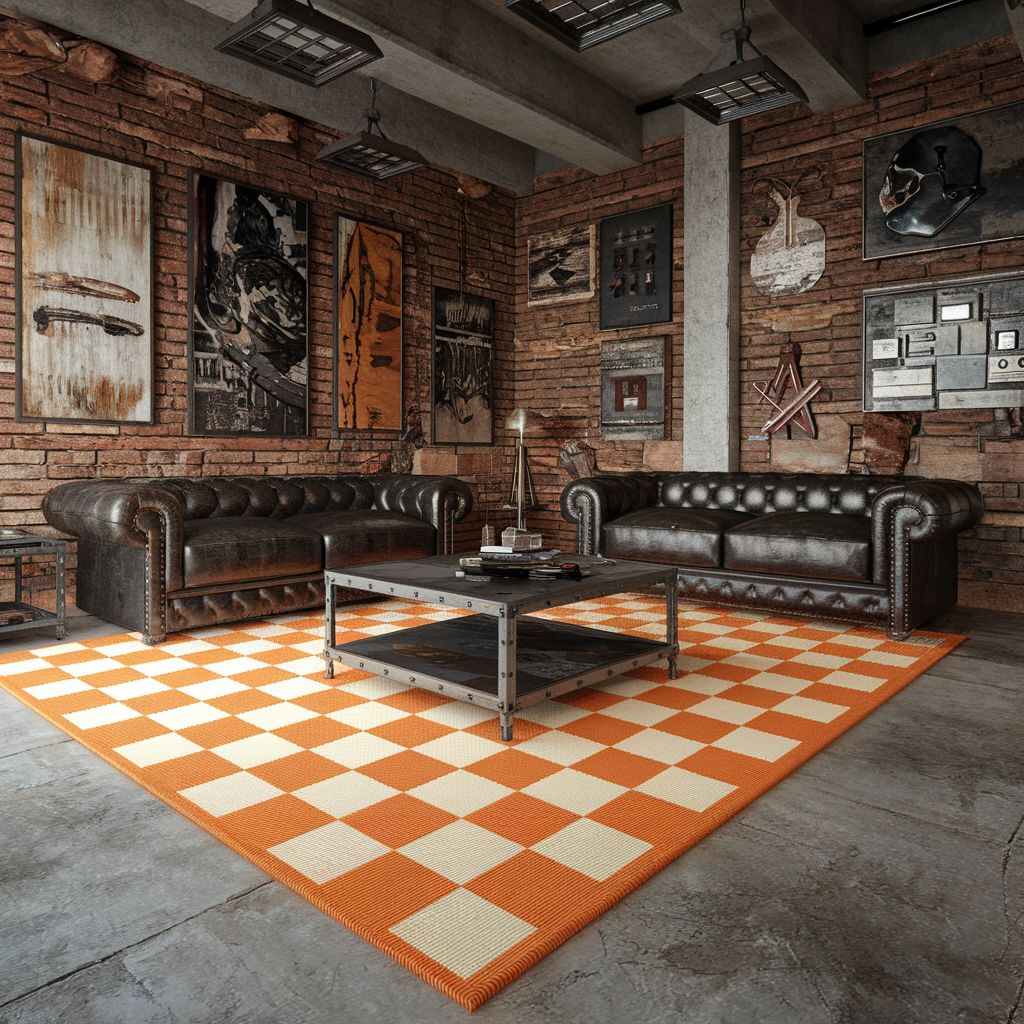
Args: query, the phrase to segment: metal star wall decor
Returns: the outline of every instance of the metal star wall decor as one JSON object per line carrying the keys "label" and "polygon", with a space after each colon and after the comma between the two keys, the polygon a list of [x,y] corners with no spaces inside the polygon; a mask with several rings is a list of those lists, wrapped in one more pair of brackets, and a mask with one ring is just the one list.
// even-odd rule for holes
{"label": "metal star wall decor", "polygon": [[[817,378],[805,386],[802,382],[797,362],[801,351],[799,344],[781,345],[778,365],[774,376],[770,381],[754,382],[753,387],[760,396],[759,402],[767,401],[777,410],[762,427],[762,434],[773,436],[784,427],[793,424],[801,428],[808,437],[816,440],[817,430],[809,403],[821,390],[824,384]],[[787,400],[785,395],[791,389],[795,393]]]}

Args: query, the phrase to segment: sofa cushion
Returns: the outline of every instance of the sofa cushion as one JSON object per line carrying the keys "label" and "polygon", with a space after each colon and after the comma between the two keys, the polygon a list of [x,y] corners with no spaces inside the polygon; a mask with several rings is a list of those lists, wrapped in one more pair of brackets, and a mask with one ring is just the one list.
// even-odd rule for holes
{"label": "sofa cushion", "polygon": [[871,519],[864,516],[808,512],[766,514],[729,529],[724,536],[724,568],[732,570],[852,581],[871,581]]}
{"label": "sofa cushion", "polygon": [[298,575],[322,571],[322,540],[317,534],[280,520],[250,516],[238,516],[194,520],[183,523],[183,586],[190,587]]}
{"label": "sofa cushion", "polygon": [[652,507],[627,513],[604,526],[602,553],[606,556],[690,566],[719,567],[722,563],[722,538],[724,531],[754,518],[749,514],[736,511],[700,508]]}
{"label": "sofa cushion", "polygon": [[337,569],[352,565],[429,556],[436,554],[436,529],[430,524],[400,513],[375,510],[343,510],[294,516],[285,521],[322,537],[325,569]]}

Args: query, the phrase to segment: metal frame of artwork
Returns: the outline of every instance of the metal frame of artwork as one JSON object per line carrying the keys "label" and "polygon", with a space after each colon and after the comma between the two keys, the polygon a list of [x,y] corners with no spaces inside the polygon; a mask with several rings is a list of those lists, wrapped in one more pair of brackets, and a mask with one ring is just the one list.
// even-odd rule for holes
{"label": "metal frame of artwork", "polygon": [[625,340],[607,339],[601,342],[600,372],[601,382],[601,424],[603,436],[607,439],[621,440],[664,439],[666,422],[666,337],[660,336]]}
{"label": "metal frame of artwork", "polygon": [[151,424],[154,420],[153,242],[151,169],[111,158],[104,154],[18,131],[15,136],[16,326],[15,381],[15,419],[19,422],[49,421],[100,424]]}
{"label": "metal frame of artwork", "polygon": [[1024,137],[1020,129],[1024,103],[1019,102],[871,138],[863,142],[862,260],[870,260],[1024,237]]}
{"label": "metal frame of artwork", "polygon": [[528,288],[528,305],[532,306],[587,299],[592,297],[596,291],[595,224],[561,228],[527,239]]}
{"label": "metal frame of artwork", "polygon": [[433,287],[433,326],[431,416],[432,443],[436,445],[489,445],[493,443],[493,407],[494,301],[488,298],[446,287]]}
{"label": "metal frame of artwork", "polygon": [[600,330],[606,330],[672,321],[673,316],[672,299],[673,253],[672,204],[658,206],[603,219],[600,223],[599,263],[600,267]]}
{"label": "metal frame of artwork", "polygon": [[304,436],[308,433],[309,295],[308,278],[309,204],[257,187],[190,170],[188,224],[189,323],[188,328],[188,431],[194,436]]}
{"label": "metal frame of artwork", "polygon": [[946,409],[1003,408],[1024,406],[1024,274],[1020,270],[994,274],[931,279],[864,290],[863,301],[863,407],[865,411],[890,412]]}
{"label": "metal frame of artwork", "polygon": [[395,434],[404,430],[403,379],[404,234],[400,230],[340,214],[335,214],[334,311],[334,376],[333,433],[360,431]]}

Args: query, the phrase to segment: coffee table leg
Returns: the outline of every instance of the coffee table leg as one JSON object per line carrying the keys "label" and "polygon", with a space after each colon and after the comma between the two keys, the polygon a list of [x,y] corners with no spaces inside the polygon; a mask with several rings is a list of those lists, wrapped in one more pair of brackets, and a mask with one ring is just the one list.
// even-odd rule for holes
{"label": "coffee table leg", "polygon": [[672,645],[672,649],[669,655],[668,666],[668,678],[673,679],[677,678],[678,621],[678,588],[676,575],[674,571],[666,582],[666,642]]}
{"label": "coffee table leg", "polygon": [[334,675],[334,668],[333,659],[327,651],[336,646],[336,590],[332,581],[326,580],[325,621],[325,647],[323,656],[325,661],[325,679],[332,679]]}
{"label": "coffee table leg", "polygon": [[510,612],[498,616],[498,686],[500,737],[503,742],[511,741],[513,737],[513,710],[516,694],[516,622],[514,613]]}

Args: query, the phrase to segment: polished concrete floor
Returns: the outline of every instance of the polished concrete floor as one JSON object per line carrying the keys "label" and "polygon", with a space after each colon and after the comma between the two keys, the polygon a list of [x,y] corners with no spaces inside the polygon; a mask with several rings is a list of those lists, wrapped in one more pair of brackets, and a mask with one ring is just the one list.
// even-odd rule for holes
{"label": "polished concrete floor", "polygon": [[[542,961],[473,1014],[481,1024],[663,1024],[1024,1024],[1024,671],[1024,616],[956,609],[933,622],[934,628],[968,634],[969,641],[807,764]],[[339,926],[0,690],[0,1023],[5,1024],[215,1024],[376,1024],[463,1021],[468,1013]],[[0,653],[54,644],[49,633],[0,635]],[[120,631],[81,615],[71,620],[71,640]]]}

